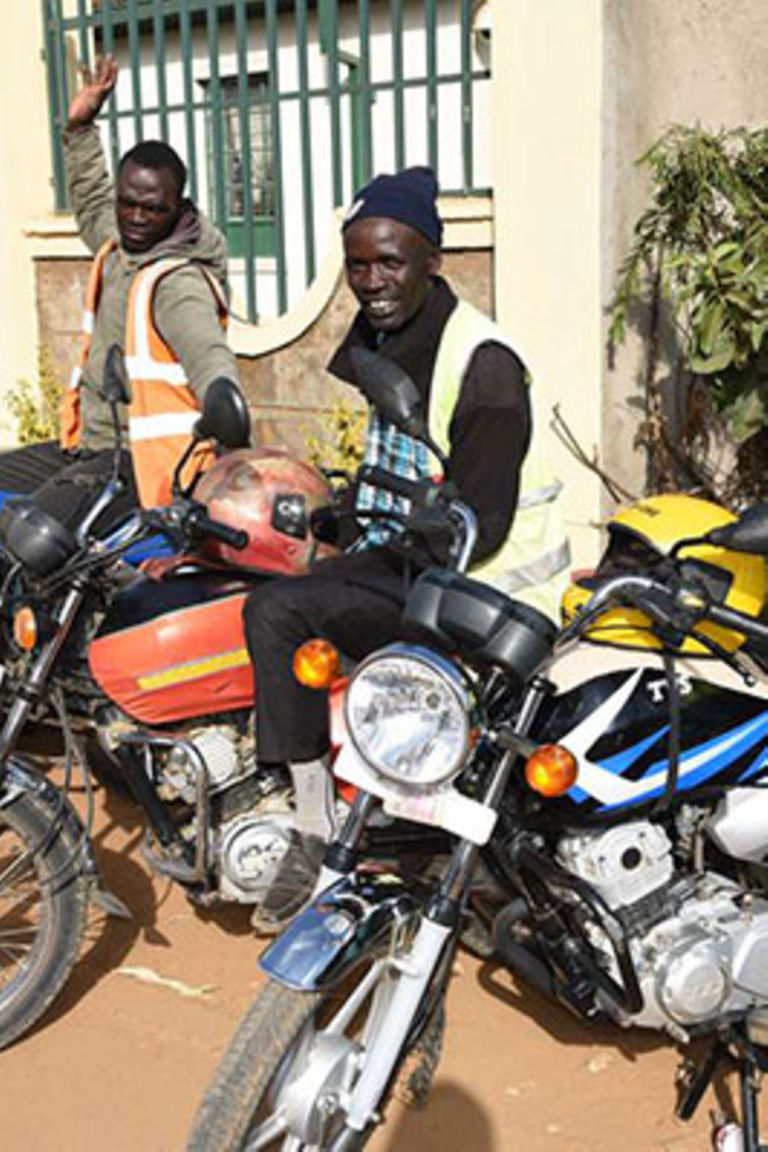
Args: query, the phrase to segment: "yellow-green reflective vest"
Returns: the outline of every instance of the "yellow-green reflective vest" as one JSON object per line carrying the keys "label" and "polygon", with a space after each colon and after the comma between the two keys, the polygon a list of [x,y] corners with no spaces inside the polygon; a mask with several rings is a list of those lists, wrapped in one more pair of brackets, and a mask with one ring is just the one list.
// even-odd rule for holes
{"label": "yellow-green reflective vest", "polygon": [[[508,536],[494,553],[470,569],[470,575],[499,589],[512,597],[529,603],[558,622],[560,597],[568,581],[570,549],[561,521],[558,497],[562,484],[545,464],[540,451],[536,430],[522,467],[517,510]],[[445,454],[450,450],[449,429],[465,371],[476,348],[484,342],[493,341],[514,351],[508,338],[495,323],[461,299],[447,321],[439,347],[431,385],[428,421],[430,435]]]}

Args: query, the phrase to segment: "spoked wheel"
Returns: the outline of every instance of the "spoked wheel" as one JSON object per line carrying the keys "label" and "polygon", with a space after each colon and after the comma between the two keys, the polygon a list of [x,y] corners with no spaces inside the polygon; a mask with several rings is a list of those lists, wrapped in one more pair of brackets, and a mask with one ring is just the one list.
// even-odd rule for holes
{"label": "spoked wheel", "polygon": [[271,982],[265,986],[242,1022],[200,1108],[187,1152],[234,1152],[322,1150],[363,1148],[371,1131],[355,1132],[346,1125],[346,1100],[369,1059],[374,1045],[385,1038],[387,1014],[399,975],[388,959],[366,963],[340,988],[322,993],[301,993]]}
{"label": "spoked wheel", "polygon": [[75,963],[85,928],[89,883],[79,858],[78,846],[69,829],[51,824],[56,814],[46,799],[31,792],[20,792],[0,807],[0,1048],[5,1047],[29,1029],[56,997]]}

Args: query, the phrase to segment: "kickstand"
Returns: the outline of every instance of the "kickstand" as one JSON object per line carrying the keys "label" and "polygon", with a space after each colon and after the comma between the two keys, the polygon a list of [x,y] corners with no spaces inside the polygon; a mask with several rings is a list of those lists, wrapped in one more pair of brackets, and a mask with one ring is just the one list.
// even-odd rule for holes
{"label": "kickstand", "polygon": [[693,1071],[682,1090],[676,1110],[677,1117],[684,1121],[690,1120],[697,1108],[705,1092],[709,1085],[720,1062],[728,1056],[728,1047],[718,1038],[713,1042],[707,1055],[699,1067]]}
{"label": "kickstand", "polygon": [[768,1144],[761,1143],[759,1129],[758,1100],[763,1075],[768,1069],[768,1055],[751,1042],[742,1025],[733,1025],[724,1035],[714,1040],[706,1057],[689,1078],[682,1092],[676,1111],[677,1116],[683,1120],[689,1120],[695,1111],[721,1062],[735,1063],[739,1073],[741,1117],[741,1133],[743,1152],[768,1152]]}
{"label": "kickstand", "polygon": [[738,1062],[740,1081],[740,1097],[742,1116],[742,1135],[744,1152],[768,1152],[768,1145],[761,1143],[759,1131],[758,1100],[763,1072],[768,1068],[768,1061],[756,1051],[752,1044],[742,1035],[739,1047]]}

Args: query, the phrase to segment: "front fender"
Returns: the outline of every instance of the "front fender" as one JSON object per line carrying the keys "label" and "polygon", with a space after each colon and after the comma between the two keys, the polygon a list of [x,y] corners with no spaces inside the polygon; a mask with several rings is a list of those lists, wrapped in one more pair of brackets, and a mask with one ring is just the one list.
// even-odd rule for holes
{"label": "front fender", "polygon": [[410,940],[420,919],[422,908],[415,894],[394,874],[361,873],[342,878],[322,893],[294,919],[260,958],[260,967],[269,976],[285,986],[300,991],[318,991],[338,984],[363,956],[375,958],[391,954]]}
{"label": "front fender", "polygon": [[0,770],[0,809],[7,807],[22,795],[30,795],[46,811],[52,823],[57,821],[57,834],[63,836],[70,845],[74,860],[76,854],[81,863],[83,872],[90,876],[97,877],[97,867],[90,839],[76,811],[64,794],[41,773],[19,757],[15,756],[8,758]]}

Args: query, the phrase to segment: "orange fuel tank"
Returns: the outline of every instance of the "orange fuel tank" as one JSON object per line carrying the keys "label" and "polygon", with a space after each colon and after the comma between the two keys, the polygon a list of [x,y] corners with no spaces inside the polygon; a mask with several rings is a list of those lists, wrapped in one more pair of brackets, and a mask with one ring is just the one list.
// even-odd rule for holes
{"label": "orange fuel tank", "polygon": [[152,726],[253,706],[254,694],[253,674],[243,635],[242,611],[245,597],[265,576],[245,580],[222,572],[202,571],[158,581],[144,578],[117,597],[90,648],[89,662],[92,675],[104,693],[132,718]]}

